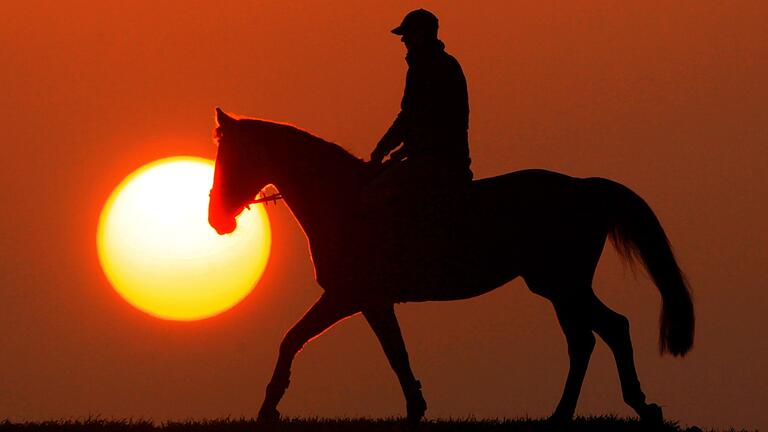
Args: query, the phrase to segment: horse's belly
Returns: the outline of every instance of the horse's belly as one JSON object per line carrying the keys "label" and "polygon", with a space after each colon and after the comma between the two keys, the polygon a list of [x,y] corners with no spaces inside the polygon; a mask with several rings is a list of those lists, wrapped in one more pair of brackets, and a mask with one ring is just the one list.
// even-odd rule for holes
{"label": "horse's belly", "polygon": [[496,254],[479,254],[451,262],[442,262],[432,271],[423,272],[424,277],[415,279],[410,287],[405,288],[403,293],[404,301],[445,301],[466,299],[478,296],[491,291],[518,277],[520,272],[515,260],[511,259],[508,253],[497,252]]}

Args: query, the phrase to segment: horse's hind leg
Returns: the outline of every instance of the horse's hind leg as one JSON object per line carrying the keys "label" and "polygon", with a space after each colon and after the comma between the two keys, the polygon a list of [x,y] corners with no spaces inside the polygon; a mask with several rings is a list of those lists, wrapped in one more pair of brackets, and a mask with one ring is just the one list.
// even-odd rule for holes
{"label": "horse's hind leg", "polygon": [[383,305],[364,308],[363,313],[378,339],[392,368],[397,376],[406,399],[407,413],[407,418],[410,423],[418,423],[424,415],[427,406],[421,391],[421,385],[414,375],[409,362],[408,355],[392,303]]}
{"label": "horse's hind leg", "polygon": [[569,370],[561,399],[550,419],[557,422],[566,422],[571,420],[574,414],[591,355],[595,345],[595,338],[592,332],[588,310],[588,304],[585,297],[579,292],[573,294],[567,299],[560,299],[552,300],[555,308],[558,320],[567,340],[569,359]]}
{"label": "horse's hind leg", "polygon": [[264,401],[259,411],[258,420],[264,422],[278,420],[280,415],[277,410],[277,406],[289,385],[291,364],[295,356],[308,341],[321,333],[342,319],[359,312],[359,308],[341,304],[332,300],[324,294],[286,334],[280,346],[278,360],[270,382],[267,387]]}
{"label": "horse's hind leg", "polygon": [[592,305],[592,313],[595,332],[603,339],[613,352],[619,375],[624,401],[637,412],[641,419],[655,423],[661,423],[663,420],[661,408],[655,404],[646,404],[645,395],[642,391],[634,363],[632,346],[629,329],[629,322],[627,318],[609,308],[595,296],[593,296]]}

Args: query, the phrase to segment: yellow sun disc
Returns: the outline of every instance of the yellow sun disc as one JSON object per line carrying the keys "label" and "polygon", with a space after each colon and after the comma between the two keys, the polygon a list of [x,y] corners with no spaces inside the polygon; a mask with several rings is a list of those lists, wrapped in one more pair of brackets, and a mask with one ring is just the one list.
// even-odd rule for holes
{"label": "yellow sun disc", "polygon": [[251,292],[263,273],[269,256],[271,236],[268,218],[262,205],[254,205],[238,217],[238,227],[232,234],[220,236],[208,224],[208,196],[213,180],[213,162],[207,159],[186,156],[162,159],[143,166],[124,179],[111,194],[100,215],[97,236],[98,255],[102,268],[113,287],[128,303],[149,314],[162,319],[189,321],[214,316],[233,307]]}

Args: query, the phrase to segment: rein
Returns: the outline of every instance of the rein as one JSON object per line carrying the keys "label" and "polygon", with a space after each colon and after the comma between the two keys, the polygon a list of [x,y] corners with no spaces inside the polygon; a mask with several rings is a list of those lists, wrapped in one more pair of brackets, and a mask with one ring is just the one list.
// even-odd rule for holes
{"label": "rein", "polygon": [[265,196],[249,201],[245,204],[245,208],[250,209],[250,205],[268,202],[275,204],[277,200],[283,199],[282,193],[276,193],[266,196]]}

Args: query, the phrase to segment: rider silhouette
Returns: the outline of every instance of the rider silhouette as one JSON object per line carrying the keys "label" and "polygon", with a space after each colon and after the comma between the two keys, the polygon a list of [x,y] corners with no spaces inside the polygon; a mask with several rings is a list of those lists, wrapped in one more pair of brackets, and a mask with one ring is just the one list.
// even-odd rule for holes
{"label": "rider silhouette", "polygon": [[468,183],[472,178],[470,163],[468,139],[469,107],[466,81],[459,62],[444,50],[445,44],[437,38],[438,20],[435,15],[425,9],[417,9],[407,14],[401,24],[391,32],[400,36],[408,51],[406,57],[408,68],[404,93],[401,103],[401,110],[393,123],[378,143],[371,154],[371,162],[379,165],[388,154],[392,162],[373,183],[373,189],[400,190],[402,186],[433,188],[451,188]]}
{"label": "rider silhouette", "polygon": [[[441,275],[440,268],[457,265],[453,259],[461,248],[456,224],[459,220],[460,196],[457,191],[469,185],[473,176],[470,166],[468,139],[469,106],[466,81],[459,62],[444,50],[445,45],[437,38],[438,20],[429,10],[417,9],[407,14],[399,26],[391,31],[400,36],[408,51],[406,58],[409,67],[400,112],[371,154],[371,164],[377,167],[388,154],[389,159],[363,193],[362,209],[372,247],[378,251],[376,260],[372,261],[369,273],[374,280],[409,280],[412,276]],[[406,283],[388,288],[383,292],[408,288]],[[436,246],[445,252],[439,256],[430,251]],[[434,286],[441,286],[441,281],[434,280]]]}

